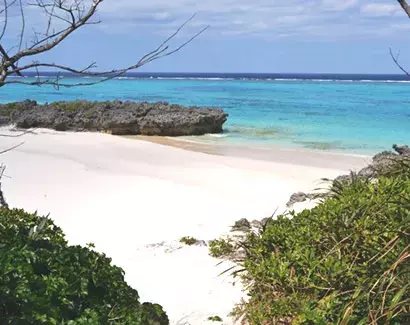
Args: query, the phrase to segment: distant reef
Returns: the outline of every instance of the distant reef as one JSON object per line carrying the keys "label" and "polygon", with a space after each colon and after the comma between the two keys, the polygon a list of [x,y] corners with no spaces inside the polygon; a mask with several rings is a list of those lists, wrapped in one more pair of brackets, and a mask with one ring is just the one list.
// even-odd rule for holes
{"label": "distant reef", "polygon": [[0,125],[15,125],[20,128],[48,128],[60,131],[87,131],[106,132],[117,135],[147,135],[170,136],[199,135],[210,133],[221,133],[223,125],[229,116],[220,108],[210,108],[188,107],[161,102],[156,103],[121,101],[108,101],[102,102],[80,101],[56,102],[43,104],[39,104],[35,101],[28,100],[24,101],[6,104],[0,104]]}

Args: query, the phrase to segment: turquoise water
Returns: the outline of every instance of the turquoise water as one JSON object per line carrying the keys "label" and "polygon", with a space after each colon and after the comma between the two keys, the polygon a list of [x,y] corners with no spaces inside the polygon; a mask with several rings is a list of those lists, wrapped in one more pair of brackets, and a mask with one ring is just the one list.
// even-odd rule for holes
{"label": "turquoise water", "polygon": [[[0,102],[20,101],[26,99],[34,99],[41,103],[62,100],[73,100],[77,99],[98,100],[164,101],[185,105],[212,106],[223,108],[229,114],[224,136],[206,136],[195,140],[217,143],[238,143],[254,146],[267,146],[302,147],[312,149],[361,153],[371,153],[390,148],[393,143],[410,143],[410,83],[405,82],[367,81],[354,82],[350,81],[314,80],[277,80],[197,79],[178,78],[168,79],[142,79],[126,78],[113,80],[93,86],[55,90],[51,87],[39,87],[16,85],[9,85],[0,89]],[[68,82],[76,82],[74,78]]]}

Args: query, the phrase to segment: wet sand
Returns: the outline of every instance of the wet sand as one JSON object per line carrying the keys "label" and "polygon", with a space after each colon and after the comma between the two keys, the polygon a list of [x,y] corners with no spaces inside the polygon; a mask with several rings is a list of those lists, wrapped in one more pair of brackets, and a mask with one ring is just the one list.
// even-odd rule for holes
{"label": "wet sand", "polygon": [[195,141],[191,141],[186,138],[179,137],[143,136],[127,136],[127,138],[146,141],[154,143],[191,151],[204,153],[214,155],[243,158],[296,165],[311,167],[328,168],[351,170],[358,170],[371,161],[371,156],[334,152],[304,149],[302,148],[284,148],[272,146],[266,147],[254,147],[243,145],[211,144]]}

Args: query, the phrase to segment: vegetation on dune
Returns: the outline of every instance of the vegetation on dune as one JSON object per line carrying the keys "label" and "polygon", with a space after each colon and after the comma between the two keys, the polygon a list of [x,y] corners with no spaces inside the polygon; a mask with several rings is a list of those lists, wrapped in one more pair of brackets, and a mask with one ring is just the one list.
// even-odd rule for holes
{"label": "vegetation on dune", "polygon": [[137,291],[131,288],[124,280],[124,273],[122,269],[111,264],[111,259],[86,247],[68,245],[60,228],[47,218],[40,217],[35,214],[29,214],[21,210],[10,210],[3,207],[0,212],[0,324],[42,324],[93,325],[106,324],[161,325],[169,324],[167,316],[160,305],[148,303],[140,304]]}
{"label": "vegetation on dune", "polygon": [[210,241],[209,246],[209,251],[211,256],[217,258],[221,258],[229,256],[235,252],[235,246],[233,241],[228,238],[227,239],[223,238],[225,239],[218,239]]}
{"label": "vegetation on dune", "polygon": [[[241,279],[249,295],[249,299],[241,303],[233,312],[235,316],[251,324],[410,324],[410,160],[403,159],[391,163],[388,168],[383,168],[371,177],[352,176],[349,182],[334,182],[330,192],[323,196],[323,201],[314,209],[282,216],[268,223],[258,233],[252,232],[247,234],[244,240],[234,245],[243,252],[239,267],[233,274]],[[233,244],[219,239],[210,246],[212,255],[219,251],[226,252],[226,247]]]}
{"label": "vegetation on dune", "polygon": [[208,321],[215,322],[223,322],[223,319],[219,316],[215,315],[217,316],[212,316],[208,317]]}
{"label": "vegetation on dune", "polygon": [[179,239],[180,243],[184,244],[188,246],[190,246],[194,245],[199,241],[193,237],[189,236],[185,236]]}

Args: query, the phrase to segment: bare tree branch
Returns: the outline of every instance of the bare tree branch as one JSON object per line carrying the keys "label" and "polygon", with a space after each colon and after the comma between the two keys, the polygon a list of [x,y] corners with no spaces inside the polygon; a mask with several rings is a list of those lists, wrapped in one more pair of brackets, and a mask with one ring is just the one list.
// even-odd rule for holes
{"label": "bare tree branch", "polygon": [[0,41],[4,36],[7,28],[8,22],[8,9],[18,0],[14,0],[10,3],[8,3],[8,0],[3,0],[4,7],[1,11],[0,9],[0,15],[4,13],[4,20],[2,30],[0,34]]}
{"label": "bare tree branch", "polygon": [[408,16],[410,19],[410,8],[406,1],[407,0],[398,0],[399,3],[405,12]]}
{"label": "bare tree branch", "polygon": [[[19,60],[24,57],[35,55],[51,50],[59,44],[65,39],[73,32],[77,29],[85,25],[90,18],[94,15],[98,6],[104,0],[93,0],[93,3],[90,8],[86,15],[84,16],[62,32],[59,37],[55,39],[51,42],[37,47],[20,51],[9,59],[13,63]],[[55,0],[62,4],[62,1]],[[38,1],[39,4],[42,1]]]}
{"label": "bare tree branch", "polygon": [[[393,53],[391,47],[390,50],[390,55],[393,61],[398,68],[404,73],[408,76],[410,77],[410,73],[399,63],[399,53],[395,55]],[[407,0],[397,0],[409,18],[410,18],[410,7],[406,1]]]}
{"label": "bare tree branch", "polygon": [[392,59],[398,68],[408,76],[410,76],[410,73],[400,64],[398,60],[399,58],[399,53],[395,55],[393,53],[391,47],[390,49],[390,55]]}
{"label": "bare tree branch", "polygon": [[21,26],[21,30],[19,43],[18,50],[20,53],[22,46],[24,37],[26,21],[25,23],[25,17],[24,10],[22,2],[22,0],[19,0],[20,13],[22,21]]}
{"label": "bare tree branch", "polygon": [[[2,45],[0,43],[0,53],[3,57],[3,61],[9,61],[10,59],[7,53],[4,49]],[[21,71],[16,71],[16,74],[21,77],[24,76],[19,72]],[[14,69],[18,69],[15,64],[11,64],[11,67]],[[6,74],[5,77],[7,76]],[[0,79],[1,81],[1,76]]]}
{"label": "bare tree branch", "polygon": [[12,137],[10,138],[20,137],[26,134],[33,133],[33,131],[29,130],[25,130],[18,134],[0,134],[0,137]]}
{"label": "bare tree branch", "polygon": [[25,143],[23,142],[21,142],[21,143],[12,147],[5,149],[1,151],[0,150],[0,155],[8,152],[21,146]]}
{"label": "bare tree branch", "polygon": [[[1,164],[0,165],[0,207],[3,206],[1,207],[9,208],[3,192],[1,186],[2,185],[1,181],[5,175],[4,174],[5,169],[6,169],[5,165]],[[0,137],[13,137],[13,138],[17,137],[21,137],[29,133],[34,133],[33,130],[25,130],[21,131],[18,129],[13,129],[10,131],[17,131],[21,133],[15,134],[0,134]],[[8,152],[19,147],[25,143],[23,142],[19,144],[4,150],[0,151],[0,155]]]}
{"label": "bare tree branch", "polygon": [[[0,206],[8,208],[9,207],[4,196],[1,186],[2,185],[1,180],[2,179],[4,175],[5,167],[2,163],[0,166]],[[23,142],[19,144],[4,150],[0,151],[0,155],[4,153],[8,152],[19,147],[25,143]],[[20,134],[16,136],[21,136],[24,134]],[[5,136],[7,136],[6,134]]]}
{"label": "bare tree branch", "polygon": [[64,87],[69,88],[79,86],[86,86],[98,84],[121,76],[130,71],[136,70],[145,65],[153,61],[173,54],[181,50],[208,29],[210,26],[207,26],[176,48],[171,50],[169,49],[168,42],[178,34],[175,33],[153,51],[145,55],[135,64],[122,69],[115,69],[106,71],[94,72],[89,70],[96,67],[95,61],[87,67],[81,70],[78,70],[70,67],[52,63],[45,63],[35,62],[9,71],[11,74],[16,73],[20,73],[25,70],[42,67],[53,68],[78,75],[87,76],[102,77],[101,80],[89,82],[72,84],[68,83],[61,83],[60,78],[31,81],[19,80],[9,80],[5,82],[9,84],[42,85],[52,85],[57,88]]}
{"label": "bare tree branch", "polygon": [[[51,85],[56,88],[94,85],[121,76],[130,71],[136,70],[149,63],[173,54],[181,50],[209,28],[208,25],[191,36],[188,40],[174,47],[170,47],[170,42],[194,19],[194,15],[184,22],[167,38],[156,48],[141,57],[136,63],[126,67],[104,71],[94,71],[97,66],[95,61],[83,69],[78,69],[68,66],[55,63],[34,61],[32,63],[19,66],[19,62],[23,59],[52,50],[78,29],[86,25],[100,23],[92,19],[95,15],[97,8],[104,0],[32,0],[28,5],[33,6],[42,12],[46,17],[44,33],[33,30],[33,38],[31,44],[22,49],[25,37],[26,25],[25,13],[23,7],[23,0],[0,0],[4,2],[4,7],[0,12],[5,14],[5,22],[3,29],[5,34],[8,22],[7,15],[8,8],[16,3],[20,11],[21,21],[21,29],[16,47],[17,51],[9,55],[0,43],[0,53],[2,57],[0,64],[0,87],[7,84],[42,85]],[[66,72],[80,76],[86,76],[101,77],[101,79],[82,83],[61,82],[61,77],[58,73],[56,77],[48,78],[41,77],[39,72],[41,68],[51,69],[55,71]],[[23,72],[33,70],[37,72],[35,80],[8,79],[9,76],[16,75],[21,77]],[[54,23],[60,22],[57,30],[53,28]],[[86,2],[91,2],[91,6],[85,6]]]}

